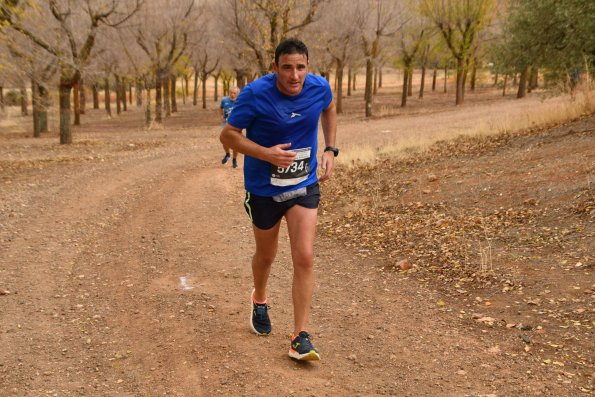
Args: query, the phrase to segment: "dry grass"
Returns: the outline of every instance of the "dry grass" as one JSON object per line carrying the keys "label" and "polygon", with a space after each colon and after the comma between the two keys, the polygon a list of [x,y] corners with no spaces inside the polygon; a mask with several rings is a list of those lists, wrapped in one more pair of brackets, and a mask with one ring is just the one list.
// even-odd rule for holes
{"label": "dry grass", "polygon": [[470,101],[463,106],[430,115],[421,114],[381,119],[366,122],[364,128],[355,129],[349,125],[344,128],[339,127],[338,145],[343,148],[342,155],[338,160],[342,164],[349,166],[371,163],[383,157],[404,157],[414,152],[422,151],[438,141],[449,140],[461,135],[470,136],[486,136],[533,127],[543,127],[560,123],[575,119],[582,115],[595,112],[595,103],[592,92],[583,91],[573,100],[567,95],[550,98],[536,95],[520,100],[510,100],[503,102],[475,105]]}

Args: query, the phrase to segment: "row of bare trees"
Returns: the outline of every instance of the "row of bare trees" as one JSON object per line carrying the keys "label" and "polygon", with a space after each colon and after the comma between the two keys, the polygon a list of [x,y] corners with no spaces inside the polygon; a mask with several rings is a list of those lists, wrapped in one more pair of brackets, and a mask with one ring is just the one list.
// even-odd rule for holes
{"label": "row of bare trees", "polygon": [[94,107],[97,107],[97,93],[102,87],[105,91],[106,110],[110,111],[110,88],[116,90],[116,104],[126,106],[126,86],[130,96],[134,87],[137,106],[144,106],[146,123],[159,122],[176,110],[176,90],[180,78],[184,102],[189,92],[189,82],[194,81],[193,104],[198,106],[198,94],[201,90],[202,107],[206,108],[206,82],[209,77],[222,82],[225,92],[234,81],[240,86],[269,71],[275,48],[282,39],[292,36],[301,37],[309,45],[311,70],[327,76],[332,71],[336,77],[337,111],[342,112],[343,82],[346,69],[349,95],[355,70],[365,69],[365,114],[372,117],[374,98],[381,84],[383,66],[403,68],[403,93],[401,105],[406,106],[410,94],[413,68],[421,68],[423,78],[419,94],[422,98],[426,69],[433,69],[433,88],[435,88],[437,70],[454,63],[456,70],[455,105],[463,104],[468,79],[474,89],[476,69],[486,64],[488,49],[499,36],[508,11],[508,3],[491,0],[131,0],[3,0],[0,6],[0,93],[5,82],[23,87],[28,80],[31,84],[35,137],[47,127],[47,109],[50,89],[57,88],[60,100],[60,143],[72,143],[71,124],[80,124],[82,83],[92,87]]}

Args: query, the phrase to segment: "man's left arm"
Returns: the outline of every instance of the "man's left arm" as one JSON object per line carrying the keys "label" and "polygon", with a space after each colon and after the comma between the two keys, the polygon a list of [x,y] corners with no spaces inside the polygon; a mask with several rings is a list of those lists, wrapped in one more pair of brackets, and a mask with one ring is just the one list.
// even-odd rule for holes
{"label": "man's left arm", "polygon": [[[321,114],[321,121],[324,137],[325,147],[331,146],[335,147],[336,143],[337,115],[335,103],[334,99],[329,106]],[[323,171],[323,175],[318,180],[322,182],[328,179],[332,176],[334,165],[334,154],[331,150],[326,152],[323,152],[321,160],[321,167]]]}

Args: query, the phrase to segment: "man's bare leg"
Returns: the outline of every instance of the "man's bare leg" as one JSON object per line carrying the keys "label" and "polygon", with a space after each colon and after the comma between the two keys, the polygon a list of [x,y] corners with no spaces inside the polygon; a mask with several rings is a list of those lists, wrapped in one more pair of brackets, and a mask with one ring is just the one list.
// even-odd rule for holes
{"label": "man's bare leg", "polygon": [[301,331],[307,331],[311,303],[314,287],[314,242],[316,229],[317,213],[317,209],[311,209],[296,205],[287,211],[285,215],[288,227],[293,265],[294,272],[292,293],[294,312],[294,334],[296,335]]}
{"label": "man's bare leg", "polygon": [[266,230],[260,229],[253,225],[253,231],[256,245],[256,249],[252,259],[252,270],[255,290],[254,295],[254,299],[258,302],[265,302],[267,298],[267,284],[271,268],[277,252],[279,231],[281,220],[276,225],[271,228]]}

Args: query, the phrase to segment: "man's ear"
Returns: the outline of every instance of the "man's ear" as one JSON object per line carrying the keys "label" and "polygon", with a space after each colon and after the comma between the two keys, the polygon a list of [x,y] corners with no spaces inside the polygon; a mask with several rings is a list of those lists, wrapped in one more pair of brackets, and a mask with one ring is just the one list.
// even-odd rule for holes
{"label": "man's ear", "polygon": [[277,72],[278,68],[278,67],[275,62],[276,61],[272,61],[271,64],[271,69],[275,72]]}

